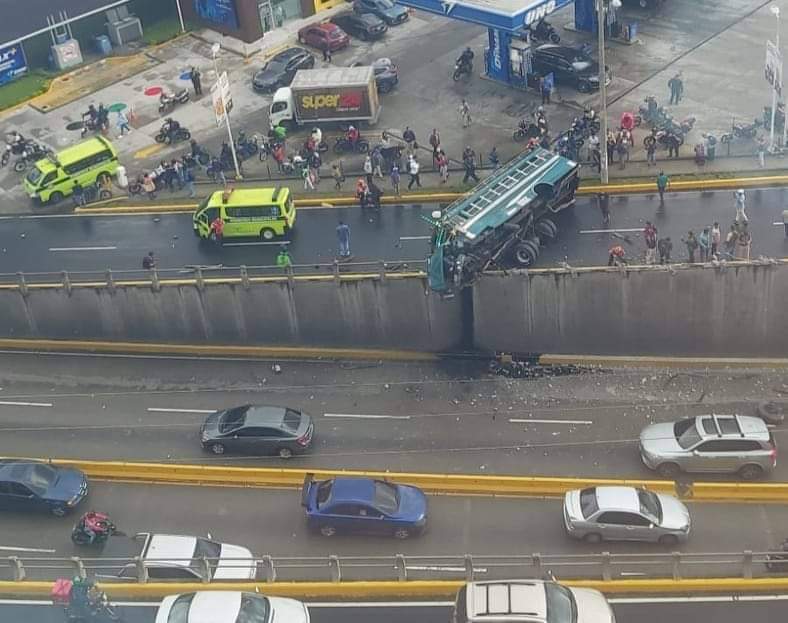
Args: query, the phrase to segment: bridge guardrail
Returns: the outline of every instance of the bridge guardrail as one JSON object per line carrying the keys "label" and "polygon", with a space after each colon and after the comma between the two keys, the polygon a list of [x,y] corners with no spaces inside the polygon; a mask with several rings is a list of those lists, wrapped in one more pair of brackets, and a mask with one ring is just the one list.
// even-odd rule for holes
{"label": "bridge guardrail", "polygon": [[[742,551],[738,552],[708,552],[688,553],[680,552],[576,554],[474,555],[415,556],[405,555],[367,557],[363,556],[287,557],[265,555],[255,559],[257,574],[255,581],[272,583],[300,581],[319,582],[370,581],[380,582],[395,581],[465,581],[519,577],[548,577],[552,574],[561,579],[610,582],[624,579],[669,580],[695,579],[712,576],[748,579],[771,577],[776,574],[767,570],[765,563],[770,552]],[[146,565],[155,566],[156,559],[150,558],[143,562],[140,558],[46,557],[23,555],[0,558],[0,581],[24,582],[53,580],[58,577],[87,576],[95,577],[104,583],[141,584],[161,582],[161,578],[151,578]],[[210,583],[210,569],[215,568],[218,560],[209,558],[187,559],[166,558],[166,567],[180,562],[191,570],[173,581]],[[248,567],[248,559],[222,558],[222,564],[225,569],[236,564],[244,569]],[[117,577],[118,571],[127,565],[136,566],[136,573],[123,578]],[[787,561],[780,575],[788,575]]]}

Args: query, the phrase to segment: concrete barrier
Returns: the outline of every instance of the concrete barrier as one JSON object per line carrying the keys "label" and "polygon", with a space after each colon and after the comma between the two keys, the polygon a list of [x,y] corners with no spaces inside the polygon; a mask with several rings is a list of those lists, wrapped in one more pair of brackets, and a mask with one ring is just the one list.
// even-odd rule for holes
{"label": "concrete barrier", "polygon": [[586,353],[598,355],[732,356],[783,357],[788,350],[785,310],[788,306],[788,264],[778,262],[751,265],[650,267],[571,270],[537,270],[483,275],[473,288],[474,346],[490,351],[552,353]]}
{"label": "concrete barrier", "polygon": [[463,327],[460,301],[445,301],[435,296],[426,296],[424,280],[418,278],[341,275],[337,277],[323,275],[321,279],[235,280],[231,282],[219,280],[161,282],[159,287],[149,283],[129,284],[93,284],[8,286],[0,289],[0,309],[4,312],[0,337],[24,338],[77,339],[286,346],[379,347],[437,352],[454,350],[462,345]]}

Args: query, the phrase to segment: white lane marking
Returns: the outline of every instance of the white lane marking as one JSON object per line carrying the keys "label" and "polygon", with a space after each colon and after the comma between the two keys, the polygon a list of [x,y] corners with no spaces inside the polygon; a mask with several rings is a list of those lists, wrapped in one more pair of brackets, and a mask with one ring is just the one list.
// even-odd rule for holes
{"label": "white lane marking", "polygon": [[203,409],[173,408],[162,408],[151,407],[147,408],[147,412],[173,413],[189,413],[208,414],[215,413],[217,410]]}
{"label": "white lane marking", "polygon": [[548,419],[513,418],[509,418],[509,423],[525,423],[554,424],[574,424],[589,425],[593,424],[593,420],[570,420]]}
{"label": "white lane marking", "polygon": [[773,222],[772,224],[775,226],[784,226],[785,223],[783,222]]}
{"label": "white lane marking", "polygon": [[[405,569],[415,571],[427,571],[450,572],[464,573],[466,571],[465,567],[453,566],[415,566],[407,565]],[[487,573],[487,568],[474,568],[474,572]]]}
{"label": "white lane marking", "polygon": [[227,247],[261,246],[282,245],[289,245],[290,241],[285,240],[281,241],[267,241],[243,242],[223,243],[222,246]]}
{"label": "white lane marking", "polygon": [[581,230],[577,233],[584,234],[610,233],[622,233],[639,232],[643,230],[643,228],[622,228],[618,229],[597,229]]}
{"label": "white lane marking", "polygon": [[424,240],[429,240],[431,236],[402,236],[398,239],[402,241]]}
{"label": "white lane marking", "polygon": [[623,577],[628,576],[646,576],[646,573],[642,572],[622,572],[619,574]]}
{"label": "white lane marking", "polygon": [[412,417],[408,415],[384,415],[362,414],[351,414],[329,413],[324,413],[324,417],[329,418],[365,419],[395,419],[408,420]]}
{"label": "white lane marking", "polygon": [[33,402],[7,401],[0,401],[0,405],[5,406],[16,406],[39,407],[53,407],[53,403]]}
{"label": "white lane marking", "polygon": [[27,547],[5,546],[0,546],[0,551],[18,551],[36,553],[54,553],[57,551],[54,549],[29,548]]}
{"label": "white lane marking", "polygon": [[118,248],[115,246],[91,246],[87,247],[50,247],[49,250],[51,252],[69,252],[92,251],[108,251],[115,250]]}

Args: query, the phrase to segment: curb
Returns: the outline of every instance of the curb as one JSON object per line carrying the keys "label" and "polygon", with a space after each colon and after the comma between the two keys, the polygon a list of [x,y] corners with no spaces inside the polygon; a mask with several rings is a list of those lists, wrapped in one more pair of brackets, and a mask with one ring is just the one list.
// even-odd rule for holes
{"label": "curb", "polygon": [[636,356],[544,354],[539,357],[538,362],[543,365],[569,365],[615,367],[645,367],[690,368],[727,368],[731,367],[742,368],[788,368],[788,358],[709,357]]}
{"label": "curb", "polygon": [[[390,598],[406,598],[453,599],[466,582],[458,580],[439,580],[435,581],[359,581],[337,582],[266,582],[166,583],[131,584],[99,583],[99,587],[113,599],[160,599],[168,595],[200,591],[238,591],[259,592],[265,595],[302,599],[351,599],[368,600]],[[750,579],[738,578],[659,579],[607,580],[558,580],[563,584],[571,587],[596,589],[609,596],[620,595],[667,595],[781,593],[788,591],[788,577]],[[49,597],[53,582],[23,581],[19,582],[0,582],[0,595],[23,597]]]}
{"label": "curb", "polygon": [[20,457],[2,457],[40,461],[79,469],[95,480],[129,483],[211,487],[300,489],[306,479],[324,480],[339,476],[362,477],[384,480],[388,479],[418,487],[432,495],[444,495],[494,497],[559,498],[571,490],[600,486],[620,486],[643,487],[694,502],[759,503],[788,503],[788,483],[757,482],[677,482],[666,480],[523,476],[499,474],[493,475],[419,473],[363,470],[346,470],[311,468],[256,468],[168,463],[155,463]]}

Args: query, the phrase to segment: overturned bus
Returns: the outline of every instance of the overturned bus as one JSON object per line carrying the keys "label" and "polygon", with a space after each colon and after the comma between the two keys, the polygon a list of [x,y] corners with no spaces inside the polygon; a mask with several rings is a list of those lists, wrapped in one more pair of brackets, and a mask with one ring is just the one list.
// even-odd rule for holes
{"label": "overturned bus", "polygon": [[573,205],[579,178],[579,164],[542,148],[536,148],[523,153],[504,165],[463,197],[449,205],[444,211],[433,213],[431,251],[427,261],[428,280],[431,290],[445,294],[450,294],[471,284],[480,273],[489,268],[529,267],[537,260],[541,243],[557,236],[558,229],[551,216]]}

